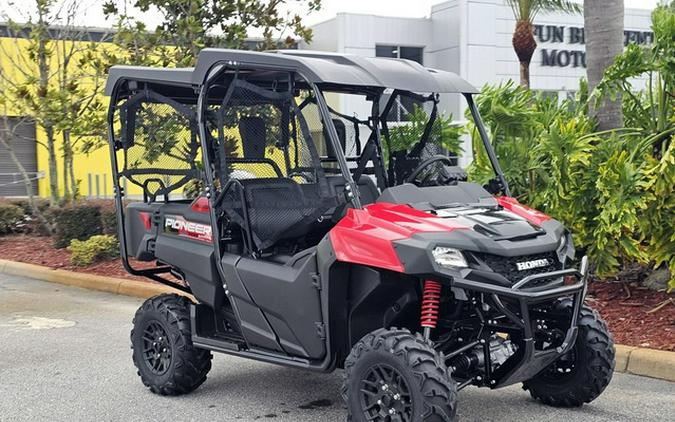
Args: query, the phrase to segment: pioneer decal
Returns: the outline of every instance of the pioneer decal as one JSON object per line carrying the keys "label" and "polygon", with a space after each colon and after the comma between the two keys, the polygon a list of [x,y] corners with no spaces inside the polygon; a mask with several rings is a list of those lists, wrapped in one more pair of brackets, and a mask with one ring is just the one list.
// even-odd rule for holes
{"label": "pioneer decal", "polygon": [[185,237],[210,243],[212,240],[212,229],[210,225],[192,222],[184,219],[182,216],[172,215],[165,215],[164,231],[170,233]]}
{"label": "pioneer decal", "polygon": [[538,259],[536,260],[521,262],[516,263],[516,264],[518,271],[522,271],[530,269],[545,267],[549,265],[550,263],[548,259]]}

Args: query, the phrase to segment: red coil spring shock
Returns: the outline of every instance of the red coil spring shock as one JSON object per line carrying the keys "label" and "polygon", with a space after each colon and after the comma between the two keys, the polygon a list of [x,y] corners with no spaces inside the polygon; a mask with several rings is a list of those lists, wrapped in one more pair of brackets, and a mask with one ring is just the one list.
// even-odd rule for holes
{"label": "red coil spring shock", "polygon": [[436,328],[438,318],[440,297],[441,297],[441,291],[442,287],[440,283],[432,280],[425,280],[421,309],[421,326],[425,328],[425,333],[431,329]]}

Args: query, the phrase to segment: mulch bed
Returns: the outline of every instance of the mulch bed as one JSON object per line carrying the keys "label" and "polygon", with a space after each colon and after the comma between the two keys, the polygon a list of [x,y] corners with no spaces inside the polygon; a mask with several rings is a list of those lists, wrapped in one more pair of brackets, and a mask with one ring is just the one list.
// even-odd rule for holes
{"label": "mulch bed", "polygon": [[598,310],[607,322],[617,344],[621,344],[662,350],[675,351],[675,295],[662,292],[655,292],[634,282],[630,283],[625,283],[613,281],[598,281],[590,284],[586,303]]}
{"label": "mulch bed", "polygon": [[[70,253],[65,249],[57,249],[53,247],[53,242],[51,238],[43,236],[31,236],[19,235],[17,236],[8,236],[0,237],[0,259],[4,259],[40,265],[58,269],[95,274],[105,276],[145,281],[149,281],[148,279],[131,275],[124,269],[120,260],[102,261],[97,262],[87,267],[81,267],[75,266],[70,263]],[[146,266],[148,263],[141,263]]]}
{"label": "mulch bed", "polygon": [[[671,351],[675,351],[675,295],[652,291],[634,282],[626,283],[611,281],[597,281],[590,284],[588,294],[587,303],[599,311],[607,322],[617,344],[644,347]],[[145,278],[130,275],[123,268],[120,260],[98,262],[88,267],[77,267],[70,264],[70,253],[65,249],[55,249],[49,237],[22,236],[0,236],[0,258],[5,259],[36,264],[55,268],[121,278],[149,281]],[[137,264],[147,266],[148,262]]]}

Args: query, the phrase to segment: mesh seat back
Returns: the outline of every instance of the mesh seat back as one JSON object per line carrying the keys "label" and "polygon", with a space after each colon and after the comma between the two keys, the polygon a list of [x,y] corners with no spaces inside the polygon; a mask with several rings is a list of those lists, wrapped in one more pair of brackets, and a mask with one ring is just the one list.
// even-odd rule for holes
{"label": "mesh seat back", "polygon": [[317,213],[316,205],[319,195],[312,185],[300,185],[290,178],[260,178],[254,179],[242,180],[248,212],[249,223],[257,246],[261,250],[273,245],[278,239],[301,236],[307,232],[318,217],[313,216]]}
{"label": "mesh seat back", "polygon": [[244,157],[251,159],[260,159],[265,158],[265,149],[267,137],[267,129],[265,125],[265,121],[260,117],[250,116],[252,117],[243,117],[240,119],[238,127],[242,142]]}

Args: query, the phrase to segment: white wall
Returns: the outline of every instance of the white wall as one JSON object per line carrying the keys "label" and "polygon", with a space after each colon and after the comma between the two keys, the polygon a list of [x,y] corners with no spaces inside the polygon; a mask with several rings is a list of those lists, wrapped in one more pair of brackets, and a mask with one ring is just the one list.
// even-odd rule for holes
{"label": "white wall", "polygon": [[313,37],[310,45],[302,41],[298,48],[325,51],[338,52],[338,41],[343,38],[337,32],[338,25],[337,18],[334,18],[317,24],[312,27],[313,31]]}

